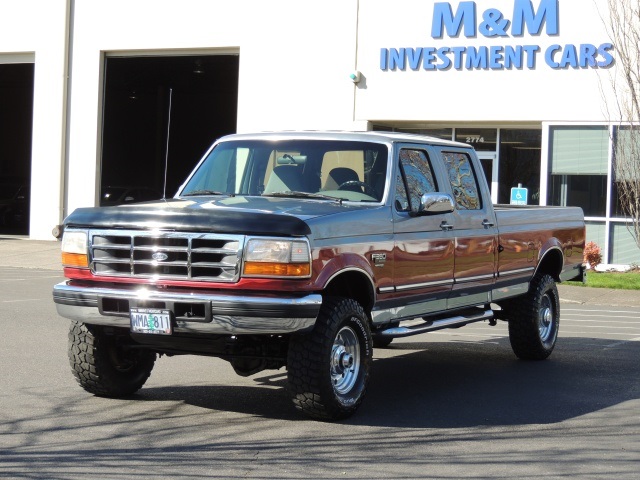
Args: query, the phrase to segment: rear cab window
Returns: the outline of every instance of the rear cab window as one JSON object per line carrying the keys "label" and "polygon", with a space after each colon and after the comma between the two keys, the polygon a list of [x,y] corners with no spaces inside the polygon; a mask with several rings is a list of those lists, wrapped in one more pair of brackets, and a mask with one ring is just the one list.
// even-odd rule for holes
{"label": "rear cab window", "polygon": [[470,158],[467,153],[451,151],[441,151],[441,155],[451,187],[455,203],[458,210],[480,210],[483,208],[482,199],[478,182],[477,175],[474,169]]}

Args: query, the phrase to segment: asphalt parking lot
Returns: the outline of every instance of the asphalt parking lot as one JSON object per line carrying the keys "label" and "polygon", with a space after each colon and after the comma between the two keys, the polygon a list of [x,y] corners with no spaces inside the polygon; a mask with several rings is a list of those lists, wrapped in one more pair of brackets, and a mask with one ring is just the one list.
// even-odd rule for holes
{"label": "asphalt parking lot", "polygon": [[572,299],[563,300],[559,343],[550,359],[540,362],[517,361],[509,346],[506,325],[478,324],[394,341],[388,349],[376,350],[371,385],[361,409],[352,418],[340,423],[315,422],[300,416],[291,405],[285,389],[285,370],[268,371],[246,378],[236,376],[226,361],[201,357],[161,357],[144,389],[130,399],[110,400],[88,395],[75,384],[66,359],[68,321],[57,317],[51,298],[51,286],[62,278],[59,270],[0,266],[0,363],[0,478],[74,479],[86,476],[97,478],[477,478],[637,478],[640,441],[640,307],[595,305]]}

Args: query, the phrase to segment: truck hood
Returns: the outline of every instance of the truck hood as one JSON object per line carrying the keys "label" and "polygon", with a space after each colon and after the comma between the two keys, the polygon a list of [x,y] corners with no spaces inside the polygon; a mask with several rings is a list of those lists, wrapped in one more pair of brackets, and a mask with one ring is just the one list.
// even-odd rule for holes
{"label": "truck hood", "polygon": [[[329,201],[294,198],[254,197],[237,196],[233,197],[208,197],[181,199],[170,199],[136,204],[107,207],[79,208],[66,218],[64,224],[65,228],[70,227],[109,229],[156,229],[182,231],[263,235],[287,235],[300,236],[312,234],[309,220],[350,212],[356,210],[380,209],[380,205],[350,205]],[[326,222],[313,222],[318,228]],[[314,237],[321,233],[316,231]]]}

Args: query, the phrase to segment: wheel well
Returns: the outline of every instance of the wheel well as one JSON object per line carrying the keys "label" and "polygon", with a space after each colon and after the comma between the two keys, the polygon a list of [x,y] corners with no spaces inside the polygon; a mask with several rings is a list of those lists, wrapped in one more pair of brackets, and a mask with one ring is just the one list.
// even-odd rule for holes
{"label": "wheel well", "polygon": [[324,290],[323,294],[330,296],[338,296],[351,298],[359,302],[369,316],[373,306],[374,298],[373,286],[368,276],[361,272],[355,271],[348,271],[340,274],[331,280]]}
{"label": "wheel well", "polygon": [[538,266],[536,273],[545,273],[551,275],[556,281],[560,281],[560,275],[564,261],[562,252],[558,248],[554,248],[545,253]]}

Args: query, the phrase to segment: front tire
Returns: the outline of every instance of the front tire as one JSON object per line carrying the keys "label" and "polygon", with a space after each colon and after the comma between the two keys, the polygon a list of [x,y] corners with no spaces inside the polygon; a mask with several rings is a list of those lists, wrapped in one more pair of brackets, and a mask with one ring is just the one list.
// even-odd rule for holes
{"label": "front tire", "polygon": [[544,360],[552,353],[556,343],[560,320],[560,308],[558,291],[553,277],[547,274],[537,274],[531,282],[529,291],[520,299],[512,303],[509,315],[509,336],[512,348],[517,357],[524,360]]}
{"label": "front tire", "polygon": [[156,353],[144,350],[128,348],[125,335],[106,335],[100,327],[92,326],[77,322],[72,322],[69,331],[69,342],[68,355],[72,371],[80,386],[88,392],[100,396],[115,398],[123,397],[133,394],[142,387],[150,375],[156,359]]}
{"label": "front tire", "polygon": [[290,341],[287,364],[289,389],[294,404],[297,409],[310,417],[325,420],[336,420],[346,418],[355,412],[364,398],[369,379],[372,360],[372,340],[368,320],[361,305],[353,299],[334,297],[324,301],[314,329],[310,334],[293,336]]}

